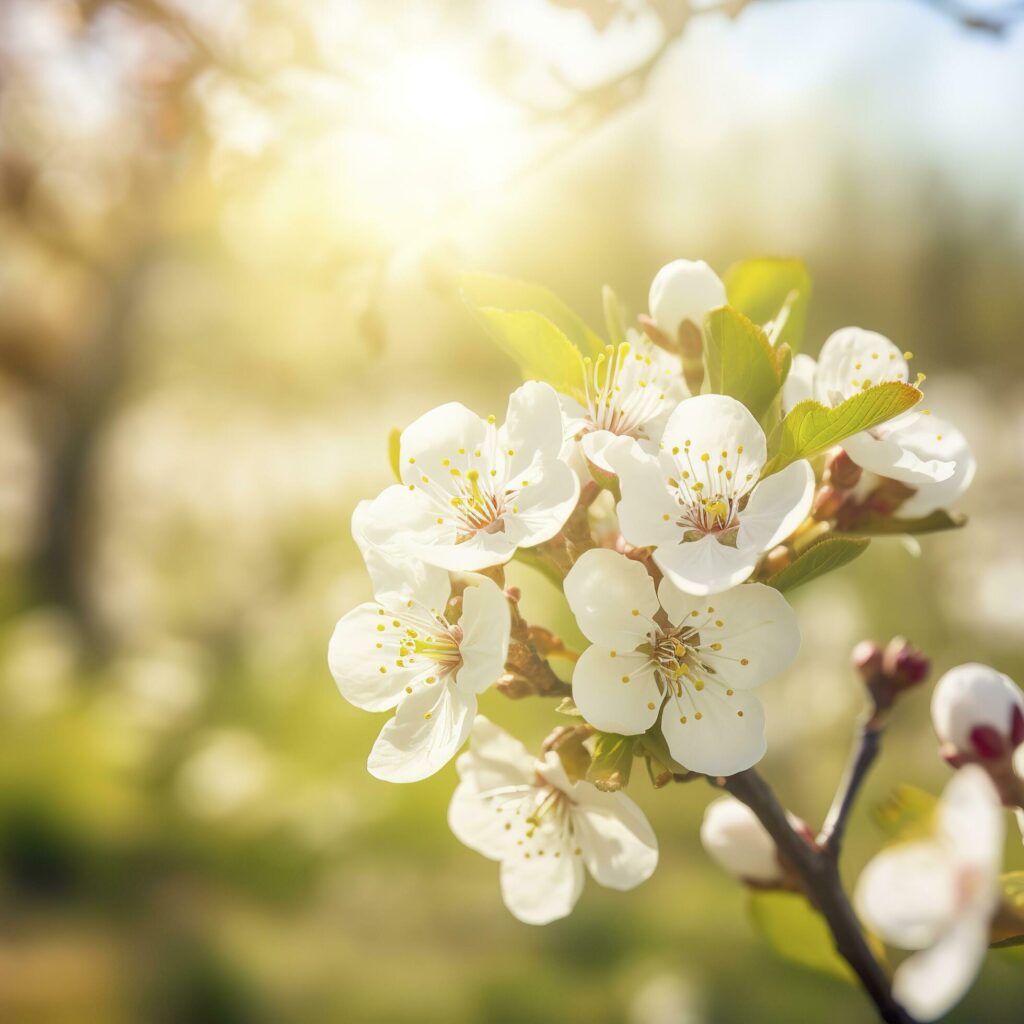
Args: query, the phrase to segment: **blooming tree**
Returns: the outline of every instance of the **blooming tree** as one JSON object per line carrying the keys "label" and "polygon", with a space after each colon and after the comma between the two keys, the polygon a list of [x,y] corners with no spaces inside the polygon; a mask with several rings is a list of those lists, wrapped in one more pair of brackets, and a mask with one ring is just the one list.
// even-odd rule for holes
{"label": "blooming tree", "polygon": [[[1024,810],[1024,696],[1013,681],[985,666],[965,665],[947,672],[934,691],[933,716],[944,759],[960,771],[938,804],[918,793],[918,814],[868,866],[857,885],[857,913],[840,880],[839,857],[848,817],[896,700],[928,675],[928,659],[902,639],[853,651],[868,701],[850,765],[820,832],[784,810],[754,767],[766,752],[765,712],[754,691],[785,671],[798,657],[801,635],[788,593],[857,558],[875,536],[924,534],[963,525],[949,507],[970,485],[975,460],[956,427],[920,408],[922,373],[911,380],[908,354],[878,333],[848,326],[829,336],[816,360],[801,352],[810,284],[805,268],[794,260],[747,260],[720,277],[705,263],[677,259],[655,275],[647,313],[628,323],[614,294],[605,289],[605,337],[541,287],[479,274],[463,278],[463,297],[486,332],[518,363],[527,381],[511,395],[503,425],[453,402],[429,411],[391,439],[392,465],[398,482],[356,508],[352,530],[373,582],[374,600],[341,617],[330,643],[329,664],[343,697],[366,711],[396,710],[369,753],[369,772],[390,783],[422,780],[455,758],[460,781],[449,808],[449,825],[462,843],[500,864],[501,895],[510,912],[526,924],[544,924],[572,912],[588,873],[598,884],[626,891],[644,882],[657,867],[658,842],[642,811],[624,792],[640,762],[656,789],[700,778],[729,793],[709,805],[700,836],[712,859],[748,887],[766,936],[792,913],[817,919],[886,1022],[936,1020],[967,991],[990,943],[1024,940],[1024,889],[1019,876],[1000,876],[1004,807]],[[589,646],[574,653],[551,629],[523,618],[518,588],[507,586],[503,567],[513,558],[539,570],[558,587]],[[477,712],[477,696],[491,685],[508,698],[545,697],[561,720],[536,754]],[[883,943],[915,952],[893,969]]]}

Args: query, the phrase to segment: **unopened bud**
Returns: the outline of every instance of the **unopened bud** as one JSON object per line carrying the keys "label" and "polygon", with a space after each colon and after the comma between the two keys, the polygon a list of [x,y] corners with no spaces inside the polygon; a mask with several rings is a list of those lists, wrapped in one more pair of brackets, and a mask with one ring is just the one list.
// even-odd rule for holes
{"label": "unopened bud", "polygon": [[867,680],[881,671],[883,654],[881,648],[872,641],[865,640],[857,644],[852,651],[851,659],[854,666]]}
{"label": "unopened bud", "polygon": [[886,646],[884,650],[872,641],[863,641],[853,649],[852,662],[864,680],[876,713],[888,711],[902,692],[922,683],[930,670],[930,661],[925,654],[901,637],[894,637]]}
{"label": "unopened bud", "polygon": [[1008,759],[1016,748],[1024,742],[1024,694],[1009,677],[985,665],[970,662],[950,670],[939,681],[933,694],[931,708],[934,729],[944,746],[944,756],[957,766],[967,760],[979,759],[983,762]]}
{"label": "unopened bud", "polygon": [[826,467],[825,476],[826,481],[839,490],[851,490],[858,484],[862,476],[862,468],[854,462],[844,450],[840,448],[830,459]]}
{"label": "unopened bud", "polygon": [[761,887],[774,887],[783,885],[786,873],[780,861],[775,843],[751,809],[741,802],[731,797],[723,797],[714,801],[706,808],[700,832],[701,841],[706,851],[719,866],[739,880]]}
{"label": "unopened bud", "polygon": [[920,650],[901,637],[895,637],[887,645],[883,655],[882,668],[886,675],[890,676],[900,688],[907,688],[921,684],[930,672],[930,659]]}
{"label": "unopened bud", "polygon": [[679,338],[680,327],[688,321],[700,328],[708,311],[727,303],[725,285],[706,262],[678,259],[662,267],[653,280],[649,295],[649,308],[652,317],[660,329],[673,340]]}

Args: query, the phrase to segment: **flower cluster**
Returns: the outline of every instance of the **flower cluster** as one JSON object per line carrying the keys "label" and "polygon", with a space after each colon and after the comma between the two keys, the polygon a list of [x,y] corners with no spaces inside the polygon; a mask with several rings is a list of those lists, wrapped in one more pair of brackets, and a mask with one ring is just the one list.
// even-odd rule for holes
{"label": "flower cluster", "polygon": [[[329,647],[329,667],[344,698],[365,711],[395,710],[369,753],[368,771],[385,782],[413,782],[433,775],[456,757],[460,781],[449,810],[450,828],[467,846],[500,863],[505,905],[522,921],[540,924],[568,914],[579,897],[585,870],[601,885],[627,890],[648,878],[657,863],[657,843],[643,812],[620,789],[638,758],[657,782],[689,773],[719,779],[750,769],[765,753],[765,713],[753,691],[786,670],[798,655],[801,635],[786,591],[849,560],[866,542],[849,536],[846,509],[865,504],[861,481],[847,481],[848,500],[829,503],[821,495],[836,488],[842,451],[860,468],[899,487],[900,498],[886,514],[893,523],[942,508],[968,486],[974,463],[957,431],[909,411],[920,397],[902,353],[882,336],[850,327],[828,339],[817,362],[793,354],[806,295],[759,262],[754,274],[741,263],[723,281],[704,263],[678,260],[659,271],[650,289],[650,313],[625,324],[616,301],[606,302],[607,341],[542,289],[480,276],[466,282],[467,301],[489,333],[520,362],[528,381],[512,393],[502,425],[453,402],[426,412],[403,430],[391,456],[398,482],[356,508],[351,526],[373,584],[373,598],[339,620]],[[538,758],[477,712],[480,696],[490,688],[508,697],[560,695],[569,722]],[[546,626],[525,623],[504,569],[514,558],[539,569],[561,588],[587,648],[576,655]],[[774,880],[776,861],[762,849],[753,857],[721,855],[753,880]],[[744,824],[721,807],[706,822],[705,836],[742,834]],[[573,665],[570,680],[552,666],[558,657]]]}

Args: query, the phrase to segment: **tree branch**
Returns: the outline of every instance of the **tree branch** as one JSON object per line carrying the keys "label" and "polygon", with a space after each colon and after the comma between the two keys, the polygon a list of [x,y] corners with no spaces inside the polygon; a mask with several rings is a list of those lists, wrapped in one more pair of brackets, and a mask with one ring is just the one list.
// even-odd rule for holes
{"label": "tree branch", "polygon": [[862,719],[855,748],[817,838],[818,844],[822,851],[837,860],[839,855],[848,819],[867,775],[879,753],[883,722],[877,714],[868,714]]}
{"label": "tree branch", "polygon": [[785,811],[768,785],[753,768],[716,782],[749,807],[772,837],[782,856],[794,870],[808,898],[824,918],[832,934],[836,950],[852,968],[885,1024],[914,1024],[914,1020],[893,997],[889,978],[867,943],[863,930],[842,887],[835,859],[811,845],[791,827]]}

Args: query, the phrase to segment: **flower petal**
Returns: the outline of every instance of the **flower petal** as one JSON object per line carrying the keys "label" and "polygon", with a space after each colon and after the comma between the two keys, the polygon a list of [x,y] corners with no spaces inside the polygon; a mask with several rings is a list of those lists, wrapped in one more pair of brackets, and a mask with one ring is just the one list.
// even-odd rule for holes
{"label": "flower petal", "polygon": [[815,476],[808,460],[799,460],[759,482],[751,494],[747,506],[740,515],[740,524],[737,548],[751,548],[759,552],[767,551],[791,535],[808,515],[814,498]]}
{"label": "flower petal", "polygon": [[563,416],[557,392],[548,384],[536,381],[528,381],[512,392],[509,399],[505,423],[499,432],[501,450],[512,450],[513,454],[507,457],[509,478],[514,478],[527,469],[538,455],[546,461],[558,459],[564,436]]}
{"label": "flower petal", "polygon": [[797,657],[800,645],[800,634],[795,612],[782,594],[773,588],[759,583],[744,584],[718,594],[707,601],[698,601],[692,596],[680,591],[666,577],[659,587],[660,603],[674,624],[689,624],[699,632],[699,659],[715,671],[705,679],[733,689],[753,689],[785,671]]}
{"label": "flower petal", "polygon": [[987,885],[979,885],[979,902],[984,903],[986,897],[991,898],[1002,859],[1005,830],[1003,811],[998,793],[985,770],[976,765],[965,765],[956,774],[946,787],[939,805],[938,823],[940,832],[961,865],[966,865],[974,869],[987,879]]}
{"label": "flower petal", "polygon": [[965,437],[952,423],[937,416],[923,414],[898,431],[898,444],[924,462],[951,462],[955,466],[952,475],[940,482],[925,481],[918,484],[916,492],[899,506],[898,515],[904,519],[924,516],[938,509],[949,509],[964,494],[973,481],[976,470],[976,461]]}
{"label": "flower petal", "polygon": [[701,329],[706,312],[725,304],[727,300],[725,285],[709,265],[703,260],[696,261],[677,259],[662,267],[653,279],[649,293],[649,307],[651,315],[657,324],[670,338],[675,339],[680,325],[685,321],[690,321]]}
{"label": "flower petal", "polygon": [[633,650],[646,639],[659,605],[652,578],[642,564],[617,552],[606,549],[592,549],[580,556],[564,580],[565,596],[583,634],[592,642],[606,649],[617,648],[625,652]]}
{"label": "flower petal", "polygon": [[493,793],[485,790],[481,793],[473,783],[463,782],[456,788],[448,809],[448,824],[455,836],[465,845],[491,860],[501,860],[515,852],[527,817],[534,805],[536,789],[529,785],[520,785],[520,792]]}
{"label": "flower petal", "polygon": [[385,724],[369,755],[368,770],[375,777],[384,781],[399,783],[419,781],[434,774],[452,759],[469,736],[476,708],[476,696],[463,694],[455,686],[443,682],[424,686],[405,698],[399,706],[395,716]]}
{"label": "flower petal", "polygon": [[642,811],[626,794],[601,792],[588,783],[582,782],[576,786],[573,794],[577,801],[573,816],[577,839],[586,866],[593,878],[601,885],[618,890],[629,890],[640,884],[652,875],[658,863],[658,848],[656,836]]}
{"label": "flower petal", "polygon": [[981,967],[988,945],[988,920],[969,913],[960,917],[936,944],[904,961],[894,974],[893,994],[915,1019],[922,1021],[935,1021],[958,1003],[969,989]]}
{"label": "flower petal", "polygon": [[799,402],[814,398],[814,381],[817,365],[814,359],[803,353],[795,355],[783,388],[783,410],[788,413]]}
{"label": "flower petal", "polygon": [[500,875],[501,893],[506,906],[513,915],[524,923],[540,925],[565,917],[572,911],[582,891],[584,882],[584,870],[581,856],[545,821],[537,828],[531,849],[520,848],[502,862]]}
{"label": "flower petal", "polygon": [[614,656],[610,650],[595,645],[583,652],[573,671],[573,699],[586,720],[600,730],[625,735],[635,735],[646,731],[656,720],[662,698],[658,689],[652,664],[646,655],[630,652],[616,652]]}
{"label": "flower petal", "polygon": [[845,439],[842,443],[843,448],[854,462],[868,471],[915,487],[943,482],[954,476],[956,466],[953,462],[936,459],[923,459],[910,449],[903,446],[900,440],[900,429],[891,429],[884,425],[871,432],[861,432]]}
{"label": "flower petal", "polygon": [[378,601],[390,593],[411,596],[426,607],[442,607],[450,591],[447,573],[438,567],[428,565],[412,556],[412,545],[427,540],[454,539],[454,531],[437,524],[436,517],[424,495],[401,485],[393,485],[384,490],[375,500],[359,502],[353,513],[351,524],[353,537],[362,554]]}
{"label": "flower petal", "polygon": [[472,727],[470,750],[458,758],[456,766],[460,779],[481,792],[518,786],[525,784],[533,785],[537,762],[520,742],[482,715],[477,715]]}
{"label": "flower petal", "polygon": [[886,942],[903,949],[919,949],[933,944],[957,913],[957,874],[955,862],[943,845],[932,840],[897,845],[876,855],[861,874],[856,891],[856,903],[859,911],[873,930]]}
{"label": "flower petal", "polygon": [[517,545],[505,532],[491,532],[479,531],[459,543],[454,543],[454,530],[450,541],[416,541],[409,544],[412,554],[424,561],[447,570],[459,572],[475,571],[508,562],[514,555]]}
{"label": "flower petal", "polygon": [[857,327],[847,327],[834,332],[822,346],[815,375],[815,398],[827,406],[834,406],[869,386],[888,381],[907,381],[909,372],[908,364],[897,346],[883,335]]}
{"label": "flower petal", "polygon": [[717,594],[746,580],[753,571],[760,556],[760,551],[735,548],[721,543],[711,534],[698,540],[656,548],[653,558],[660,569],[678,588],[695,595]]}
{"label": "flower petal", "polygon": [[674,456],[679,472],[688,471],[700,480],[703,474],[698,465],[706,454],[708,464],[722,462],[732,471],[734,481],[744,481],[748,475],[757,480],[767,456],[765,435],[757,421],[742,403],[726,395],[709,394],[692,397],[680,402],[669,418],[662,438],[664,451]]}
{"label": "flower petal", "polygon": [[451,402],[429,410],[402,431],[400,443],[400,471],[403,484],[418,484],[424,472],[443,486],[456,469],[465,474],[471,467],[475,452],[486,448],[489,440],[487,423],[461,403]]}
{"label": "flower petal", "polygon": [[619,477],[621,496],[617,509],[621,533],[629,543],[638,546],[673,544],[680,540],[681,532],[675,521],[679,513],[679,504],[669,491],[667,481],[676,471],[670,458],[648,455],[633,439],[622,437],[605,448],[605,459]]}
{"label": "flower petal", "polygon": [[520,475],[510,478],[506,498],[508,509],[503,518],[506,538],[516,546],[530,547],[550,539],[561,530],[576,505],[579,494],[579,479],[567,463],[558,458],[544,458],[537,456]]}
{"label": "flower petal", "polygon": [[401,621],[389,614],[381,615],[381,605],[365,603],[348,613],[337,624],[329,644],[328,664],[342,696],[355,706],[368,711],[380,711],[394,707],[404,695],[406,689],[427,673],[421,665],[397,664],[406,661],[400,655],[399,642],[403,635]]}
{"label": "flower petal", "polygon": [[682,698],[669,698],[662,716],[662,730],[673,758],[689,770],[713,776],[731,775],[750,767],[762,758],[766,749],[763,708],[759,700],[749,692],[737,691],[728,697],[724,688],[713,685],[696,694],[691,686]]}
{"label": "flower petal", "polygon": [[459,624],[463,632],[459,647],[462,663],[456,675],[457,684],[462,691],[480,693],[501,676],[507,656],[511,621],[508,603],[500,588],[488,577],[473,575],[463,594],[463,609]]}

